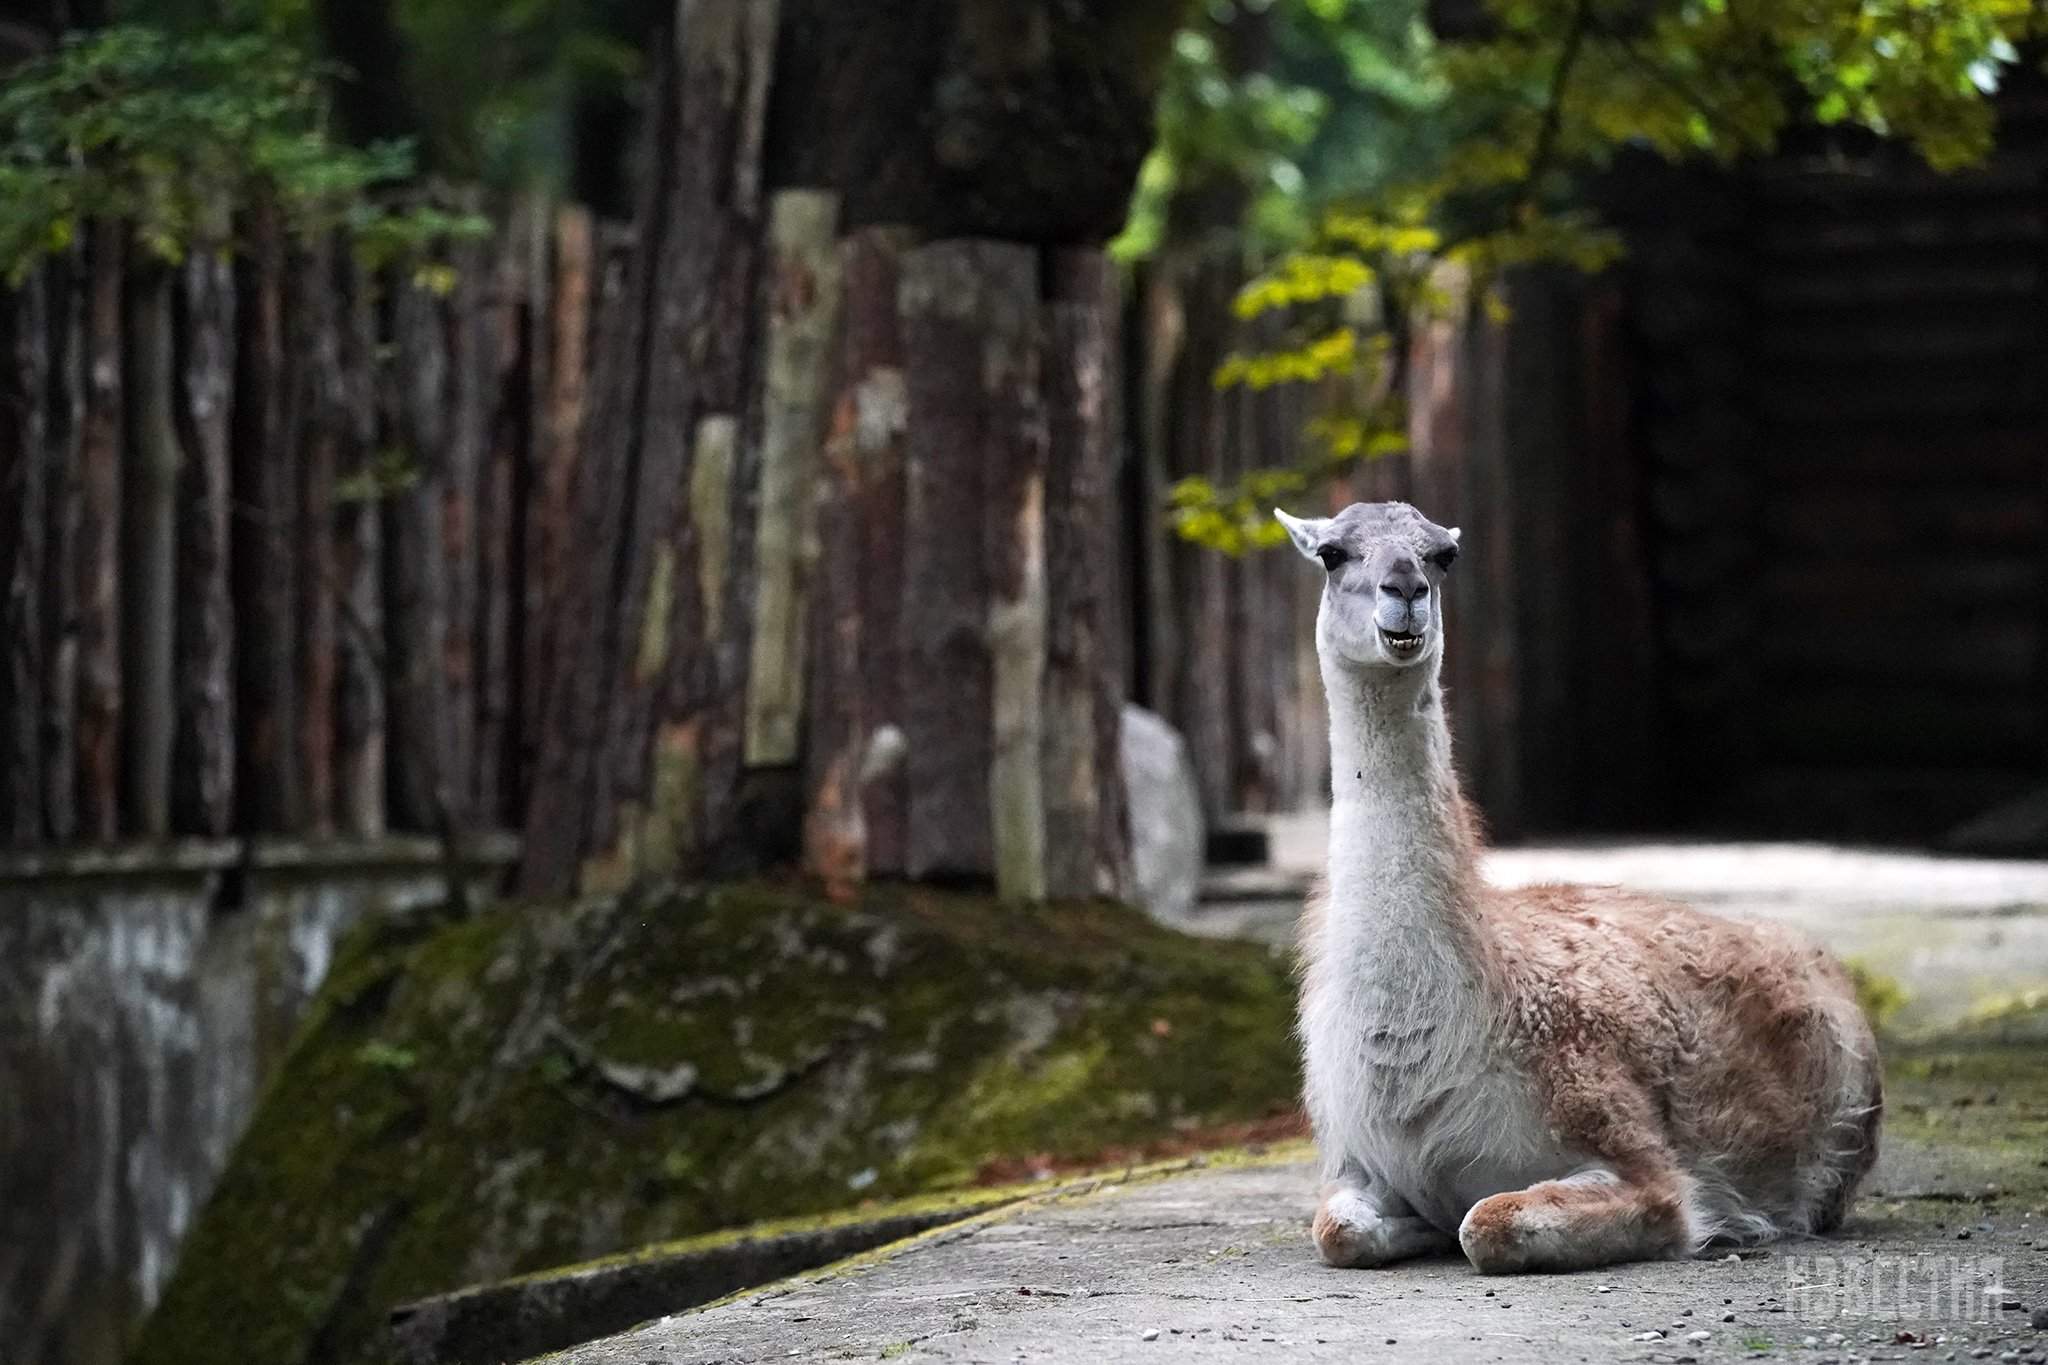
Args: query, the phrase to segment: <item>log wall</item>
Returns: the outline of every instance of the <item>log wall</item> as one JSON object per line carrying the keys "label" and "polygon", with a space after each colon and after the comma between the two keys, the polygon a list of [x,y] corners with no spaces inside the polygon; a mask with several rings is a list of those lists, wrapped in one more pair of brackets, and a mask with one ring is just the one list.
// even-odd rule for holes
{"label": "log wall", "polygon": [[239,225],[244,247],[234,258],[202,251],[175,268],[128,259],[124,232],[104,224],[0,298],[0,828],[0,846],[28,848],[182,835],[431,833],[510,824],[522,795],[532,655],[513,656],[539,594],[525,544],[547,530],[546,497],[575,453],[587,359],[592,232],[583,214],[520,209],[495,236],[456,253],[452,291],[427,273],[368,271],[338,242],[293,242],[260,213]]}

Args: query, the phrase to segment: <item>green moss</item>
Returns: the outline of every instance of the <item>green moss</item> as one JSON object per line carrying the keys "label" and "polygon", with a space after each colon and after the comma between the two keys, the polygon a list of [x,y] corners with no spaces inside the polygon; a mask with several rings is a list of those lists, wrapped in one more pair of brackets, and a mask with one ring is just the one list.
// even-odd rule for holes
{"label": "green moss", "polygon": [[1846,963],[1858,1002],[1874,1028],[1882,1033],[1896,1014],[1908,1001],[1907,992],[1896,979],[1877,971],[1860,961],[1852,960]]}
{"label": "green moss", "polygon": [[751,884],[498,908],[458,923],[411,922],[377,927],[348,944],[222,1181],[133,1357],[137,1365],[214,1361],[227,1341],[243,1359],[376,1360],[379,1324],[395,1302],[769,1218],[805,1217],[867,1201],[960,1186],[996,1156],[1076,1157],[1188,1127],[1258,1117],[1293,1104],[1297,1091],[1288,976],[1262,948],[1182,938],[1121,907],[1086,903],[1023,910],[924,889],[877,888],[852,907],[829,904],[801,885]]}
{"label": "green moss", "polygon": [[1971,1026],[1936,1040],[1894,1050],[1888,1058],[1885,1135],[1954,1155],[1957,1166],[1982,1173],[2010,1197],[2037,1201],[2048,1197],[2048,1167],[2042,1163],[2048,1151],[2048,1051],[2029,1041],[2007,1041],[1982,1026]]}

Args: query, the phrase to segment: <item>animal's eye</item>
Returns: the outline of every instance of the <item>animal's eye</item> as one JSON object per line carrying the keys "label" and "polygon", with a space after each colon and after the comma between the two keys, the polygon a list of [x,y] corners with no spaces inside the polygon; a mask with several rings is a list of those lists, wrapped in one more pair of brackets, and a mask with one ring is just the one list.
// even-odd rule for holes
{"label": "animal's eye", "polygon": [[1316,554],[1326,571],[1333,572],[1348,560],[1348,555],[1339,546],[1327,545],[1317,549]]}
{"label": "animal's eye", "polygon": [[1441,571],[1448,571],[1457,559],[1459,551],[1457,545],[1453,544],[1441,549],[1429,556],[1429,561]]}

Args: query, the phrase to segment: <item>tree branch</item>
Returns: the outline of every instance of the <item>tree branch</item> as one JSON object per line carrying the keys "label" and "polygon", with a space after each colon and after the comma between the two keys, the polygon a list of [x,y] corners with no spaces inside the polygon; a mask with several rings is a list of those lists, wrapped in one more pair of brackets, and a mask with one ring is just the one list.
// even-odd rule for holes
{"label": "tree branch", "polygon": [[1542,118],[1526,169],[1511,211],[1511,219],[1520,220],[1532,208],[1540,186],[1539,182],[1554,157],[1560,133],[1570,77],[1583,49],[1584,41],[1594,23],[1593,0],[1577,0],[1558,60],[1553,70]]}

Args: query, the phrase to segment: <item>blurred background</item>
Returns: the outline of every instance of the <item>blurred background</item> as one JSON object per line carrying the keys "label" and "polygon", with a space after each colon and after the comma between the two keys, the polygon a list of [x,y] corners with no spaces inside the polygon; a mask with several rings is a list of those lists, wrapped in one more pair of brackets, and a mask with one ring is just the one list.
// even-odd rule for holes
{"label": "blurred background", "polygon": [[[2048,976],[2048,683],[2048,108],[2036,7],[2004,0],[1494,0],[960,0],[844,6],[825,0],[53,0],[0,11],[0,1355],[16,1365],[208,1358],[220,1322],[280,1360],[376,1359],[387,1310],[422,1294],[770,1216],[1050,1169],[1088,1154],[1288,1118],[1285,969],[1262,949],[1186,949],[1180,930],[1276,944],[1319,857],[1328,754],[1314,650],[1315,575],[1268,516],[1398,498],[1463,531],[1446,668],[1461,771],[1517,877],[1600,875],[1799,921],[1871,958],[1872,1000],[2010,1004]],[[849,954],[875,971],[861,999],[908,999],[889,935],[922,945],[918,981],[992,970],[986,998],[928,1003],[980,1041],[912,1046],[847,1002],[830,1046],[778,1040],[822,986],[747,975],[720,952]],[[938,1124],[848,1060],[854,1035],[971,1068],[974,1105]],[[1240,1001],[1201,1026],[1271,1037],[1238,1077],[1176,1080],[1168,1061],[1225,1046],[1148,996]],[[1107,1058],[1147,1072],[1092,1118],[1036,1085]],[[605,975],[637,957],[664,970],[658,1029],[626,1029],[640,986]],[[543,1194],[524,1173],[617,1160],[619,1174]],[[479,1226],[386,1175],[478,1191]],[[1072,917],[1094,901],[1140,903],[1164,928]],[[1129,1040],[1059,1052],[1130,1000]],[[742,1198],[769,1146],[788,1186]],[[830,1083],[834,1117],[773,1106]],[[701,1046],[762,1065],[721,1082]],[[769,1105],[725,1127],[690,1106]],[[559,1126],[514,1135],[501,1105]],[[775,1133],[845,1130],[798,1152]],[[1009,960],[1035,938],[1065,966]]]}

